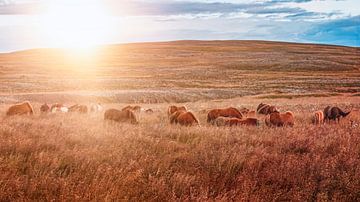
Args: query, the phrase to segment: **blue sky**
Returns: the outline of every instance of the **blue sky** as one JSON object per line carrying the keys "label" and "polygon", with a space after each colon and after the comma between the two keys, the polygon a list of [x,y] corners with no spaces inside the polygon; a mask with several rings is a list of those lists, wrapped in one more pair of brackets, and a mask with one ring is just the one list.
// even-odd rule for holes
{"label": "blue sky", "polygon": [[[41,47],[56,47],[80,41],[84,43],[91,41],[97,44],[123,43],[128,42],[181,40],[186,39],[213,40],[267,40],[333,44],[360,47],[360,0],[354,0],[218,0],[82,0],[0,0],[0,52],[4,52]],[[101,15],[98,11],[101,6]],[[104,30],[109,30],[106,34]]]}

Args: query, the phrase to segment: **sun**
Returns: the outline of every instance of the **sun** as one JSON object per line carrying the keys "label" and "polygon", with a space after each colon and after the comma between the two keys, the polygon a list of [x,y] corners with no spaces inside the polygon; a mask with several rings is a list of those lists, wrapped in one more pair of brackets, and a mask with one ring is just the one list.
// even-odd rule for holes
{"label": "sun", "polygon": [[44,35],[44,39],[49,46],[54,47],[68,48],[73,50],[88,51],[93,46],[106,43],[111,40],[112,27],[111,18],[107,13],[103,1],[99,0],[53,0],[46,4],[45,12],[41,16],[41,28]]}

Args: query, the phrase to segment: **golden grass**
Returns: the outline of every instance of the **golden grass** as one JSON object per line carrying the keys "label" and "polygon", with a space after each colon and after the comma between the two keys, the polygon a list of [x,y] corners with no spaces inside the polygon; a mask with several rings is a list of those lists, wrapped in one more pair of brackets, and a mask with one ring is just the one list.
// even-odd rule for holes
{"label": "golden grass", "polygon": [[[293,109],[296,113],[296,125],[292,128],[268,128],[263,124],[259,127],[237,127],[231,128],[210,126],[206,124],[206,110],[214,106],[222,106],[226,105],[256,107],[256,98],[190,103],[185,104],[199,117],[202,124],[200,127],[169,126],[166,113],[166,104],[148,105],[156,111],[151,115],[140,114],[140,125],[119,124],[104,122],[101,114],[80,115],[76,114],[53,114],[44,116],[3,118],[0,123],[0,201],[17,200],[126,200],[139,201],[198,200],[247,200],[254,201],[289,200],[302,201],[316,200],[355,201],[360,198],[360,126],[353,124],[360,122],[360,111],[355,111],[338,125],[334,124],[319,126],[311,125],[310,120],[313,105],[319,109],[327,103],[322,98],[280,99],[275,101],[281,110]],[[332,100],[332,104],[337,103],[344,108],[350,105],[340,97]],[[354,110],[359,108],[358,98],[348,98]],[[7,106],[1,105],[0,112],[4,112]],[[108,105],[107,107],[121,107],[121,105]]]}

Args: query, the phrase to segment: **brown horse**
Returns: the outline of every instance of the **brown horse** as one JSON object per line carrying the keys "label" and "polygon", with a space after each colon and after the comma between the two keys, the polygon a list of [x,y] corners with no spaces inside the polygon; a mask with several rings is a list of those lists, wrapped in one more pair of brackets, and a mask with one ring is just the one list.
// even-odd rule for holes
{"label": "brown horse", "polygon": [[104,116],[104,120],[110,120],[118,122],[128,122],[133,124],[137,124],[138,122],[138,121],[134,112],[130,110],[121,110],[113,109],[109,109],[105,111]]}
{"label": "brown horse", "polygon": [[323,111],[316,111],[314,114],[313,118],[312,119],[313,124],[319,125],[324,123],[324,115]]}
{"label": "brown horse", "polygon": [[277,108],[274,106],[272,106],[268,104],[261,103],[257,108],[257,112],[258,114],[262,114],[266,115],[270,114],[274,112],[278,112]]}
{"label": "brown horse", "polygon": [[237,126],[241,125],[252,126],[259,126],[259,120],[255,118],[238,119],[238,118],[220,117],[219,117],[215,119],[214,123],[218,126]]}
{"label": "brown horse", "polygon": [[241,119],[243,116],[241,112],[238,109],[231,107],[227,108],[221,109],[216,109],[210,110],[207,117],[207,121],[208,123],[212,123],[216,118],[221,117],[229,117]]}
{"label": "brown horse", "polygon": [[342,111],[339,107],[333,107],[327,106],[324,110],[324,119],[328,121],[329,123],[331,119],[332,120],[339,122],[341,117],[345,117],[349,115],[351,111],[347,112]]}
{"label": "brown horse", "polygon": [[168,111],[168,117],[169,117],[174,113],[178,111],[187,111],[187,108],[184,106],[176,107],[178,106],[169,106]]}
{"label": "brown horse", "polygon": [[46,104],[43,104],[40,108],[40,112],[42,113],[46,113],[50,112],[50,108],[48,104],[44,103]]}
{"label": "brown horse", "polygon": [[294,126],[294,115],[292,112],[288,111],[284,113],[276,112],[271,113],[267,118],[266,116],[265,122],[267,126],[275,126],[279,127],[284,126]]}
{"label": "brown horse", "polygon": [[198,120],[193,113],[189,111],[179,110],[175,112],[169,117],[171,125],[172,124],[179,124],[185,126],[199,125],[199,121]]}
{"label": "brown horse", "polygon": [[20,115],[33,115],[33,108],[29,101],[28,103],[28,101],[25,102],[13,105],[10,107],[9,108],[6,113],[7,116]]}
{"label": "brown horse", "polygon": [[70,107],[69,107],[68,111],[71,112],[73,112],[84,113],[84,114],[88,112],[88,107],[85,105],[81,105],[75,104],[77,105],[74,105]]}
{"label": "brown horse", "polygon": [[127,106],[122,109],[123,111],[126,110],[130,110],[137,113],[140,113],[141,110],[141,106],[135,105],[137,106],[133,106],[129,105]]}

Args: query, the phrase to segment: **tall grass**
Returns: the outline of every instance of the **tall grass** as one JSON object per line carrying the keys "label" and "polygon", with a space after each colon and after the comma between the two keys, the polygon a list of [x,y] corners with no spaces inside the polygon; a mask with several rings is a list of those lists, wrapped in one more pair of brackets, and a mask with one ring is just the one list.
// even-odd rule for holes
{"label": "tall grass", "polygon": [[[141,121],[139,125],[120,124],[102,121],[102,114],[94,115],[61,114],[42,116],[5,118],[0,123],[0,201],[17,200],[147,200],[153,201],[176,200],[253,200],[258,201],[281,200],[309,201],[319,200],[356,201],[360,199],[360,128],[349,124],[347,119],[338,125],[333,124],[320,126],[311,125],[308,121],[310,114],[304,112],[306,116],[297,116],[295,128],[289,128],[247,127],[221,128],[205,125],[205,115],[197,112],[203,125],[199,127],[170,126],[167,121],[165,112],[159,111],[151,115],[141,115]],[[359,123],[360,117],[357,113],[350,118]]]}

